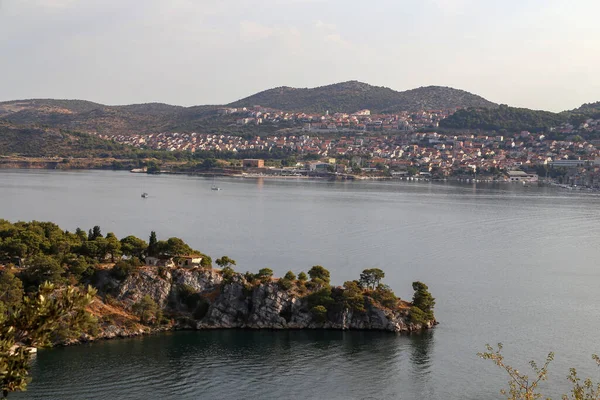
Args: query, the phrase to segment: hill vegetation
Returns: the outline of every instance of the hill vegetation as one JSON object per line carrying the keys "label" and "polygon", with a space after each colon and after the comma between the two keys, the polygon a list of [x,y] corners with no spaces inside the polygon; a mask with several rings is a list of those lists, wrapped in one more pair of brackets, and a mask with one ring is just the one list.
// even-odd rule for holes
{"label": "hill vegetation", "polygon": [[[215,133],[226,131],[233,125],[237,130],[244,131],[248,128],[235,127],[235,116],[219,116],[216,111],[220,106],[206,105],[185,107],[156,103],[111,106],[80,100],[29,99],[0,102],[0,121],[9,124],[24,126],[34,125],[71,131],[106,134],[153,133],[169,131]],[[352,81],[310,89],[298,89],[286,87],[267,90],[230,104],[229,106],[235,107],[260,105],[286,111],[324,112],[328,110],[332,112],[338,111],[351,112],[366,108],[376,112],[384,112],[411,111],[423,109],[445,109],[459,107],[494,107],[495,104],[467,92],[450,88],[433,86],[398,92],[388,88],[372,86],[361,82]]]}
{"label": "hill vegetation", "polygon": [[32,126],[28,127],[22,127],[0,122],[0,155],[17,155],[31,157],[82,157],[108,155],[113,153],[124,154],[132,151],[129,147],[109,141],[103,140],[89,134],[65,131],[53,128],[45,128]]}
{"label": "hill vegetation", "polygon": [[278,109],[293,111],[316,112],[322,113],[326,111],[335,112],[353,112],[362,109],[369,109],[373,112],[391,113],[401,111],[409,111],[447,109],[469,107],[495,107],[496,104],[468,92],[447,87],[433,86],[423,87],[402,92],[395,91],[385,87],[379,87],[356,81],[349,81],[330,85],[313,88],[303,88],[281,87],[267,90],[229,104],[232,107],[250,107],[257,105]]}
{"label": "hill vegetation", "polygon": [[465,129],[470,129],[518,131],[526,130],[532,132],[542,132],[568,121],[568,115],[522,108],[516,108],[502,105],[496,108],[472,108],[459,110],[452,115],[440,122],[440,126],[444,128]]}

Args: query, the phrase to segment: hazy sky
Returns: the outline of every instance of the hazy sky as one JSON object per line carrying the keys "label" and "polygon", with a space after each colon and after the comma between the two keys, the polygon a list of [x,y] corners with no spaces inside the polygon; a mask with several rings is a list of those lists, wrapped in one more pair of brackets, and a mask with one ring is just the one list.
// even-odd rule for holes
{"label": "hazy sky", "polygon": [[495,102],[557,111],[600,100],[600,0],[343,0],[0,0],[0,100],[43,97],[85,99],[110,104],[124,104],[156,101],[184,105],[227,103],[265,89],[278,86],[312,87],[348,80],[356,80],[400,90],[430,85],[450,86],[473,92]]}

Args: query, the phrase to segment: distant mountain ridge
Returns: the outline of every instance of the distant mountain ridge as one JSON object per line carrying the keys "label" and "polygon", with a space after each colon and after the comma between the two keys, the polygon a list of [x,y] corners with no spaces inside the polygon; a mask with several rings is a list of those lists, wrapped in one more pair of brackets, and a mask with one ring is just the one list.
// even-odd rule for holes
{"label": "distant mountain ridge", "polygon": [[373,112],[382,113],[392,113],[400,111],[413,111],[477,107],[494,108],[496,104],[481,97],[462,90],[447,87],[435,86],[422,87],[401,92],[396,91],[386,87],[379,87],[356,81],[349,81],[330,85],[312,88],[302,88],[280,87],[263,91],[229,104],[230,107],[249,107],[257,105],[289,111],[320,112],[352,112],[362,109],[369,109]]}
{"label": "distant mountain ridge", "polygon": [[[274,125],[254,126],[250,124],[242,126],[235,124],[239,114],[221,115],[216,111],[223,107],[250,107],[257,105],[285,111],[316,113],[353,112],[367,108],[373,113],[394,113],[400,111],[434,110],[460,108],[459,112],[441,122],[441,127],[451,129],[516,130],[543,130],[566,121],[579,122],[590,116],[600,115],[600,102],[585,104],[576,109],[559,113],[521,109],[498,105],[479,96],[462,90],[438,86],[422,87],[401,92],[356,81],[350,81],[312,88],[282,87],[266,90],[226,105],[204,105],[187,107],[158,103],[123,105],[108,105],[82,100],[31,99],[0,102],[0,124],[4,124],[4,133],[7,126],[48,130],[63,130],[74,132],[109,134],[146,134],[164,132],[231,133],[249,135],[276,132],[282,126]],[[11,130],[11,137],[16,138],[16,130]]]}

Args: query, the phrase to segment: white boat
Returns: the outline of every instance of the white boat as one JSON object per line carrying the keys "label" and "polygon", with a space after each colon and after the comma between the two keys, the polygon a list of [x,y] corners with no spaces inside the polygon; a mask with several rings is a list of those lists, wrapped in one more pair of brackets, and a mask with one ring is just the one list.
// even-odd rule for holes
{"label": "white boat", "polygon": [[215,182],[215,177],[213,174],[213,183],[211,187],[211,190],[215,191],[219,191],[222,189],[216,185]]}

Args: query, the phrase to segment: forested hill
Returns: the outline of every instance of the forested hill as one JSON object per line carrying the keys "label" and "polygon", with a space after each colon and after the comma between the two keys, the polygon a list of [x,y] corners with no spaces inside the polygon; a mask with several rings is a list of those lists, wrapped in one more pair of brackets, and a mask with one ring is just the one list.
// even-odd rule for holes
{"label": "forested hill", "polygon": [[472,108],[459,110],[449,117],[440,122],[440,126],[445,128],[495,130],[519,131],[526,130],[532,132],[542,132],[568,121],[570,116],[566,113],[554,113],[546,111],[510,107],[505,105],[502,105],[496,108]]}
{"label": "forested hill", "polygon": [[125,146],[112,142],[103,140],[88,134],[58,130],[54,128],[30,126],[24,127],[11,125],[0,121],[0,155],[17,155],[32,157],[82,157],[95,156],[109,152],[123,153],[130,150]]}
{"label": "forested hill", "polygon": [[424,87],[400,92],[384,87],[373,86],[365,83],[354,81],[340,83],[314,88],[303,88],[281,87],[267,90],[229,104],[232,107],[250,107],[256,105],[291,111],[318,112],[352,112],[362,109],[368,109],[374,112],[380,112],[389,113],[401,111],[433,110],[472,107],[493,107],[497,105],[481,97],[462,90],[447,87],[433,86]]}

